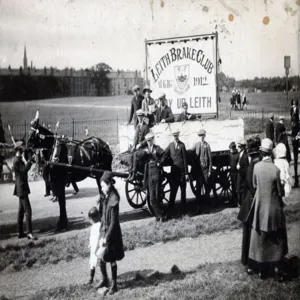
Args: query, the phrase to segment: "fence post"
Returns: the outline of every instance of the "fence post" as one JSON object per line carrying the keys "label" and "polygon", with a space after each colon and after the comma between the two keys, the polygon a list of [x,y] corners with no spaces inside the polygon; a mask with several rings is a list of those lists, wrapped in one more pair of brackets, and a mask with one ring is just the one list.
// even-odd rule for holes
{"label": "fence post", "polygon": [[73,117],[72,119],[72,137],[74,140],[75,136],[75,121]]}
{"label": "fence post", "polygon": [[264,108],[262,108],[262,118],[261,129],[262,133],[264,130],[263,126],[264,128]]}
{"label": "fence post", "polygon": [[25,131],[25,142],[27,139],[27,123],[26,119],[24,123]]}

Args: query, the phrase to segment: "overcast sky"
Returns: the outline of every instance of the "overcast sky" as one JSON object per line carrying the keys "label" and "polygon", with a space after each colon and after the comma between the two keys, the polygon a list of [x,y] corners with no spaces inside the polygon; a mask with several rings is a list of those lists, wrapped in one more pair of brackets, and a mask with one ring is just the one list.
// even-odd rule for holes
{"label": "overcast sky", "polygon": [[[51,67],[73,67],[77,69],[89,67],[99,62],[106,62],[114,69],[134,69],[143,70],[145,59],[144,39],[150,39],[208,33],[216,31],[220,33],[219,44],[222,61],[222,69],[225,73],[238,79],[266,76],[284,76],[283,55],[290,55],[292,63],[290,75],[298,75],[299,71],[298,37],[299,31],[298,26],[299,0],[163,0],[112,0],[108,1],[100,0],[0,0],[0,64],[2,68],[22,66],[24,46],[26,43],[29,65],[31,60],[36,68]],[[269,22],[266,26],[263,21],[264,16],[269,16]],[[234,17],[232,21],[228,20],[231,13]],[[208,6],[208,10],[202,6]]]}

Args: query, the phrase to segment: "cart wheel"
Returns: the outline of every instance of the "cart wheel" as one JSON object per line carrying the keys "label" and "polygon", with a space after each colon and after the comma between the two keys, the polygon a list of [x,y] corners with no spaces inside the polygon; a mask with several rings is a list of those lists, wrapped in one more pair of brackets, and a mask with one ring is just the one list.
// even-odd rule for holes
{"label": "cart wheel", "polygon": [[138,179],[134,179],[133,181],[126,181],[125,188],[126,196],[127,200],[131,207],[136,208],[134,209],[142,208],[146,203],[146,199],[147,195],[146,191],[143,186],[143,181]]}
{"label": "cart wheel", "polygon": [[[168,204],[169,202],[171,188],[170,187],[169,178],[169,174],[164,172],[163,177],[163,179],[160,190],[160,198],[164,206]],[[150,202],[150,198],[147,192],[147,203],[150,214],[154,216],[155,215],[154,211]]]}
{"label": "cart wheel", "polygon": [[224,202],[229,202],[232,192],[232,185],[230,173],[230,167],[228,166],[222,166],[215,171],[215,183],[214,188],[215,194],[220,200],[220,198],[224,200]]}

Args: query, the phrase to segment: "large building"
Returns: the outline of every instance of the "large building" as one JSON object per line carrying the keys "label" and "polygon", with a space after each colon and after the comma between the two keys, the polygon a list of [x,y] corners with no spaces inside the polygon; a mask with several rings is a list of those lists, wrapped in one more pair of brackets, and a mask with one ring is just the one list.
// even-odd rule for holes
{"label": "large building", "polygon": [[[25,45],[24,49],[23,66],[18,69],[6,68],[0,68],[0,76],[17,76],[21,75],[34,76],[51,76],[58,77],[63,82],[65,86],[68,86],[68,96],[97,96],[98,93],[95,82],[93,81],[91,72],[87,69],[76,70],[72,68],[66,68],[62,70],[53,67],[40,69],[36,69],[31,60],[31,67],[28,66],[28,59]],[[112,71],[107,76],[110,80],[108,95],[125,95],[136,84],[143,85],[143,79],[141,76],[141,72],[135,71]]]}

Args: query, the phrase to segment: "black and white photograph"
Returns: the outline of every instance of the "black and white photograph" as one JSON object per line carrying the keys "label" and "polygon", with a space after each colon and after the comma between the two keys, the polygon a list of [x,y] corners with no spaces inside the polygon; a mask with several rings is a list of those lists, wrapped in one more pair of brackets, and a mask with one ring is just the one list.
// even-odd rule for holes
{"label": "black and white photograph", "polygon": [[280,300],[300,299],[300,189],[299,185],[300,119],[300,0],[0,0],[0,300],[126,299]]}

